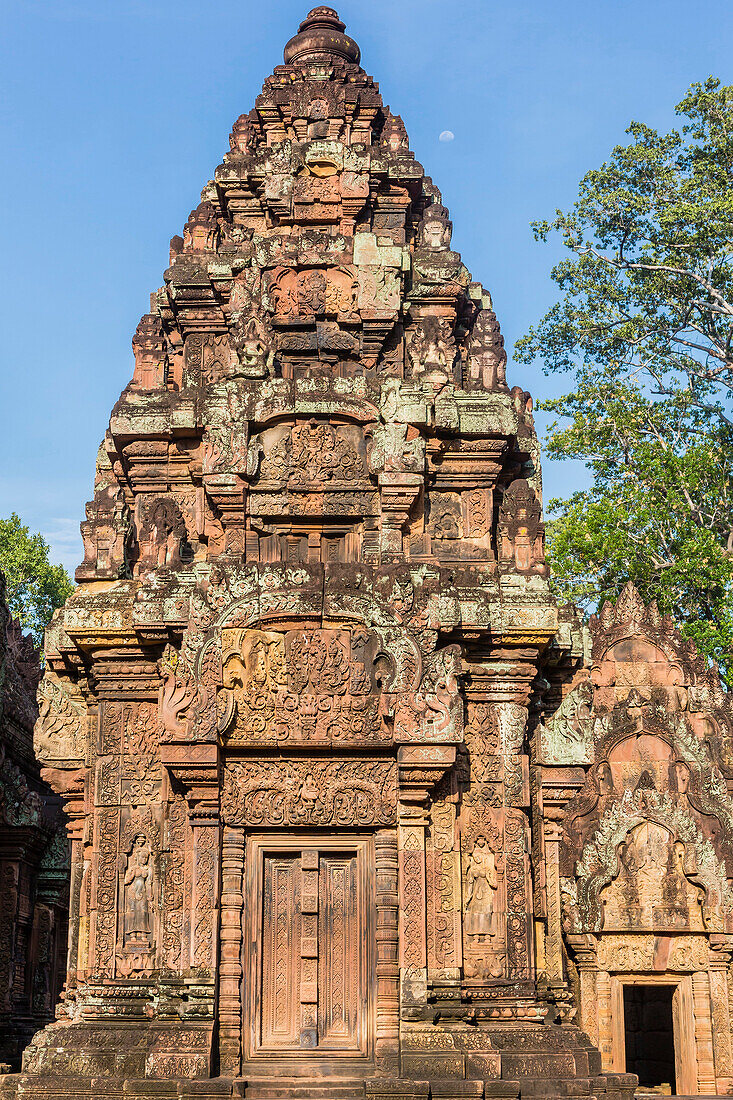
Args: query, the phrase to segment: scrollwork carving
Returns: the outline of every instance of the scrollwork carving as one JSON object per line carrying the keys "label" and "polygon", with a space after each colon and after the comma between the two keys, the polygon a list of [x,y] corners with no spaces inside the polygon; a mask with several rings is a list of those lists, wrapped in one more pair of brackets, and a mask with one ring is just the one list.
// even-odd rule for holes
{"label": "scrollwork carving", "polygon": [[316,761],[310,760],[229,762],[225,768],[222,810],[226,824],[244,826],[314,826],[325,825],[351,827],[394,823],[396,819],[397,766],[395,761],[347,760]]}

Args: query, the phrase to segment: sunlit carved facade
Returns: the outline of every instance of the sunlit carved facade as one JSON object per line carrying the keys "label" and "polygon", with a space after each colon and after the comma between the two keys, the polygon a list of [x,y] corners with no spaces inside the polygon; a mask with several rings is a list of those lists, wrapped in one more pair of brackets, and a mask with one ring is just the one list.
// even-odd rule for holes
{"label": "sunlit carved facade", "polygon": [[[75,593],[47,632],[45,692],[60,717],[36,750],[67,805],[73,846],[70,969],[58,1023],[38,1034],[2,1095],[61,1097],[335,1097],[630,1096],[634,1085],[612,1033],[609,1004],[625,981],[681,981],[693,1017],[690,1092],[729,1084],[727,816],[728,709],[718,685],[665,624],[663,643],[643,633],[656,618],[629,595],[597,624],[590,682],[577,621],[557,614],[544,562],[538,451],[528,393],[506,381],[506,354],[490,298],[451,247],[451,222],[437,189],[411,154],[402,121],[386,107],[333,10],[318,7],[305,20],[251,112],[236,121],[223,163],[171,248],[170,267],[134,337],[135,373],[112,413],[83,530],[86,554]],[[722,1022],[724,1040],[710,1045],[710,1020]]]}
{"label": "sunlit carved facade", "polygon": [[[730,1009],[731,998],[733,827],[731,752],[733,725],[729,697],[723,692],[717,675],[653,605],[646,609],[633,588],[627,585],[615,607],[607,604],[591,622],[590,666],[556,712],[537,732],[536,750],[542,778],[548,917],[547,974],[554,980],[567,976],[582,1027],[599,1047],[607,1068],[646,1070],[653,1057],[642,1036],[667,1012],[672,1027],[656,1041],[672,1046],[673,1069],[666,1078],[680,1095],[733,1092]],[[628,1066],[638,1045],[641,1065]]]}

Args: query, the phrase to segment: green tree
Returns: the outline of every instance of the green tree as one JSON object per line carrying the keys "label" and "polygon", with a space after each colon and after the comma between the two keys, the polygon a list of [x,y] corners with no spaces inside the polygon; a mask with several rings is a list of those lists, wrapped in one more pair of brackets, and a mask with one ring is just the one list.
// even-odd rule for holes
{"label": "green tree", "polygon": [[702,651],[733,673],[733,536],[733,88],[711,77],[703,84],[693,84],[676,110],[684,121],[681,129],[664,134],[636,121],[627,129],[632,142],[614,148],[607,163],[583,177],[573,210],[532,226],[538,240],[557,232],[568,252],[551,273],[563,296],[516,346],[519,361],[543,360],[545,372],[572,375],[572,391],[542,405],[560,418],[550,425],[547,453],[553,458],[583,459],[593,479],[589,488],[549,503],[548,545],[557,593],[588,608],[615,594],[631,578],[647,600],[655,598]]}
{"label": "green tree", "polygon": [[24,630],[30,632],[38,645],[42,644],[44,630],[54,610],[62,605],[73,590],[73,583],[62,565],[54,565],[49,562],[49,545],[40,533],[31,534],[28,527],[23,525],[15,512],[7,519],[0,519],[0,570],[6,578],[6,597],[11,615],[18,619]]}

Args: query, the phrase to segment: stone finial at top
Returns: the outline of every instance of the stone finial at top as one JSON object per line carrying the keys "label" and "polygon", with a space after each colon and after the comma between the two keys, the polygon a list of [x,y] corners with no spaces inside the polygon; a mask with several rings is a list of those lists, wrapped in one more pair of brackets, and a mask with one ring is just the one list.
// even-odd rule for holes
{"label": "stone finial at top", "polygon": [[351,63],[359,64],[361,51],[355,41],[343,33],[345,26],[334,9],[326,6],[318,6],[311,10],[305,20],[300,24],[299,33],[289,40],[284,49],[284,60],[287,65],[297,61],[320,60],[330,55],[340,57]]}

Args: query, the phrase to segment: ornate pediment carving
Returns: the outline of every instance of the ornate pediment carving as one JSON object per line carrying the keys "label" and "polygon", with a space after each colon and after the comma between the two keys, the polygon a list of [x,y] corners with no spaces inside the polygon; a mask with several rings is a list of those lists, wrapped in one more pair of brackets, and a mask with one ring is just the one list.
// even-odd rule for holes
{"label": "ornate pediment carving", "polygon": [[219,693],[219,729],[228,746],[264,744],[306,743],[314,748],[391,741],[391,733],[381,718],[374,663],[379,640],[365,629],[347,630],[298,629],[283,634],[252,629],[226,629],[222,633],[223,685]]}

